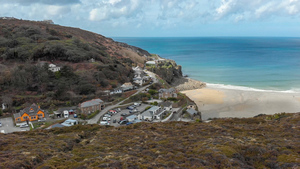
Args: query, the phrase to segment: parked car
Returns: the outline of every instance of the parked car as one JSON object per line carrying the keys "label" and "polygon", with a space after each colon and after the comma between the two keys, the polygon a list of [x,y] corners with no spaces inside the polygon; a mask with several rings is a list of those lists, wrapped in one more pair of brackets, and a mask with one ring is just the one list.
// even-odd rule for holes
{"label": "parked car", "polygon": [[116,123],[117,120],[115,119],[114,118],[113,123]]}
{"label": "parked car", "polygon": [[102,121],[101,120],[100,125],[108,125],[111,124],[107,121]]}
{"label": "parked car", "polygon": [[134,122],[130,122],[126,123],[126,125],[134,124],[132,123]]}
{"label": "parked car", "polygon": [[46,120],[46,118],[42,118],[37,120],[39,121],[37,122],[45,122]]}
{"label": "parked car", "polygon": [[110,113],[115,114],[118,112],[115,110],[109,110]]}
{"label": "parked car", "polygon": [[109,117],[103,117],[102,120],[104,121],[107,120],[105,121],[110,121],[112,119]]}
{"label": "parked car", "polygon": [[21,127],[19,128],[25,128],[30,126],[27,124],[23,124],[19,126]]}
{"label": "parked car", "polygon": [[122,112],[121,116],[127,116],[127,114],[123,113]]}
{"label": "parked car", "polygon": [[135,108],[131,106],[128,106],[127,109],[132,110]]}
{"label": "parked car", "polygon": [[2,127],[2,123],[0,121],[0,127]]}
{"label": "parked car", "polygon": [[121,110],[120,108],[115,108],[117,109],[113,109],[116,110],[118,112],[122,111]]}
{"label": "parked car", "polygon": [[123,121],[119,121],[119,123],[120,125],[128,123],[128,120],[121,120]]}
{"label": "parked car", "polygon": [[135,106],[141,106],[141,103],[135,102],[137,103],[134,103]]}
{"label": "parked car", "polygon": [[136,109],[132,110],[130,110],[129,113],[135,113],[139,111]]}
{"label": "parked car", "polygon": [[111,117],[111,115],[107,113],[108,114],[104,114],[104,117]]}
{"label": "parked car", "polygon": [[75,119],[76,117],[77,119],[78,115],[76,113],[73,115]]}

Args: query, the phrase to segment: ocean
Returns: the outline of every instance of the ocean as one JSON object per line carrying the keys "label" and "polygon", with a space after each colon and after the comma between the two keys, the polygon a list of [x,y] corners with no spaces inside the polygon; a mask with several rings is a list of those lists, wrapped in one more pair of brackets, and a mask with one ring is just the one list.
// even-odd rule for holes
{"label": "ocean", "polygon": [[246,90],[267,91],[294,92],[300,92],[300,38],[266,37],[196,37],[192,38],[188,37],[184,38],[154,38],[146,37],[148,38],[136,37],[132,38],[118,37],[119,38],[112,38],[116,41],[124,42],[130,45],[136,46],[146,50],[151,53],[157,54],[164,58],[175,60],[177,64],[182,66],[183,73],[193,79],[206,82],[208,85],[225,88]]}

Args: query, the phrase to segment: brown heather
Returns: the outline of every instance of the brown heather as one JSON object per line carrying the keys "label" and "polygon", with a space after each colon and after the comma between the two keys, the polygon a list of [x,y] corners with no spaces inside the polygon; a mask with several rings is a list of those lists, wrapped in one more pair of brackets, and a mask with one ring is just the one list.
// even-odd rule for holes
{"label": "brown heather", "polygon": [[180,122],[158,123],[139,123],[132,125],[115,128],[95,125],[76,126],[49,130],[40,130],[3,135],[5,134],[0,134],[0,168],[100,168],[223,168],[297,168],[300,164],[300,148],[299,139],[300,113],[294,114],[283,114],[285,113],[271,116],[262,115],[254,118],[249,118],[239,119],[235,118],[223,119],[217,119],[209,123],[195,123]]}

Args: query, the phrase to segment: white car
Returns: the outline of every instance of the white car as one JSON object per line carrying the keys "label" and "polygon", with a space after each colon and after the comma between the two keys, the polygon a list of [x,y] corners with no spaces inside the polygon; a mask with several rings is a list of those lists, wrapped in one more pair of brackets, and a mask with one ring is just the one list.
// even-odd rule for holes
{"label": "white car", "polygon": [[108,125],[111,124],[107,121],[102,121],[101,120],[100,125]]}
{"label": "white car", "polygon": [[109,117],[103,117],[102,120],[105,121],[110,121],[112,119]]}
{"label": "white car", "polygon": [[111,115],[109,114],[104,114],[104,117],[111,117]]}
{"label": "white car", "polygon": [[23,124],[19,126],[21,127],[19,128],[25,128],[30,126],[27,124]]}

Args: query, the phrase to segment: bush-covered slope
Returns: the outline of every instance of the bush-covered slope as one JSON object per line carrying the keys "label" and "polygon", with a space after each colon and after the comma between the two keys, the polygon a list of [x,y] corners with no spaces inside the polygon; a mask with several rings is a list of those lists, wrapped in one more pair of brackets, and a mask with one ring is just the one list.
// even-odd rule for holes
{"label": "bush-covered slope", "polygon": [[299,139],[300,134],[299,129],[300,113],[296,114],[283,114],[271,116],[262,116],[254,118],[244,119],[220,119],[207,123],[193,123],[181,122],[159,123],[138,123],[133,125],[116,128],[110,127],[103,127],[95,125],[77,126],[49,130],[17,133],[5,135],[0,135],[0,168],[297,168],[300,164],[299,154],[300,150]]}
{"label": "bush-covered slope", "polygon": [[[145,61],[146,57],[150,55],[147,51],[122,43],[114,41],[101,35],[75,28],[61,26],[42,22],[28,21],[14,19],[10,20],[0,19],[0,91],[2,95],[40,96],[45,98],[57,100],[70,100],[74,102],[78,102],[82,96],[88,95],[92,97],[100,93],[104,90],[111,89],[131,80],[133,76],[132,66],[138,65],[142,66]],[[54,73],[48,70],[48,64],[53,63],[61,67],[61,71]],[[19,102],[13,98],[13,106],[19,106]],[[96,62],[89,62],[92,58]],[[45,102],[40,100],[34,100],[37,102]]]}

